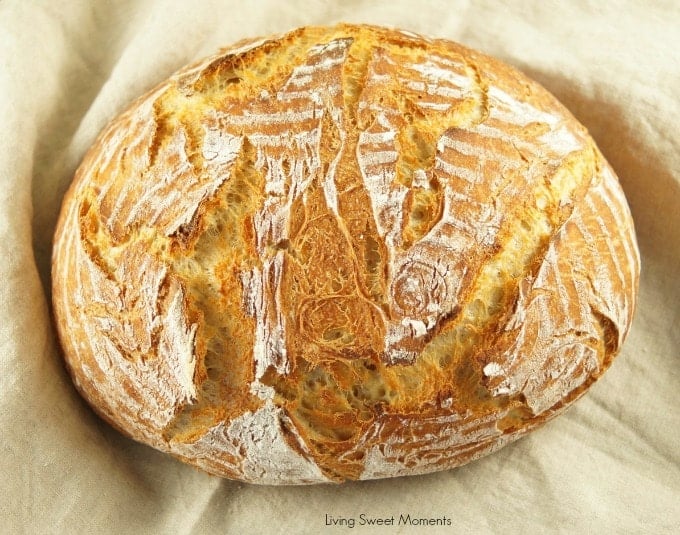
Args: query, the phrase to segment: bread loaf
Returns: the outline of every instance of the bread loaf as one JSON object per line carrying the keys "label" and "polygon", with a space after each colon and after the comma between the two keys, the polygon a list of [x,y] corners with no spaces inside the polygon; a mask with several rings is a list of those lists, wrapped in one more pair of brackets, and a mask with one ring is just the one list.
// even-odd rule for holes
{"label": "bread loaf", "polygon": [[85,158],[65,198],[56,233],[53,257],[53,303],[64,356],[77,388],[100,415],[129,436],[212,473],[229,478],[265,484],[302,484],[418,474],[450,468],[492,452],[563,411],[603,373],[619,350],[632,322],[639,276],[639,257],[630,213],[617,178],[585,130],[546,90],[505,64],[457,44],[378,27],[341,25],[298,29],[285,35],[243,42],[182,70],[142,97],[105,129]]}

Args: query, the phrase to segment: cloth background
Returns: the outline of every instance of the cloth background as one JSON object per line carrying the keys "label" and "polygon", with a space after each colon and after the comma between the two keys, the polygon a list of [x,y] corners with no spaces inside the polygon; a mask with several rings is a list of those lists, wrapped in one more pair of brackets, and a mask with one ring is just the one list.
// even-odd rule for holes
{"label": "cloth background", "polygon": [[[0,0],[0,381],[0,533],[44,533],[195,534],[208,533],[680,533],[680,205],[680,4],[674,1],[602,2],[593,0],[517,2],[467,1],[199,1],[138,0],[45,2]],[[601,380],[563,416],[497,453],[462,468],[426,476],[329,486],[277,488],[247,485],[211,477],[122,436],[98,419],[77,395],[63,366],[50,316],[50,259],[52,235],[61,199],[86,149],[106,123],[140,94],[188,62],[244,37],[339,21],[378,23],[459,41],[514,64],[553,92],[588,128],[619,176],[634,215],[643,264],[636,322],[619,357]],[[359,520],[360,513],[375,517],[400,515],[451,519],[451,527],[326,527],[325,514]]]}

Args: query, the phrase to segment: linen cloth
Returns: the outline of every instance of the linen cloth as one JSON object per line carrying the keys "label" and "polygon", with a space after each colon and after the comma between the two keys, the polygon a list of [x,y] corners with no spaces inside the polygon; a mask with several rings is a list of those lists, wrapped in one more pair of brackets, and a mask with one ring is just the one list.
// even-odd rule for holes
{"label": "linen cloth", "polygon": [[[677,2],[521,1],[512,2],[472,1],[183,1],[151,0],[43,2],[0,0],[0,320],[0,533],[200,534],[205,533],[680,533],[680,135],[680,6]],[[138,96],[180,67],[241,38],[285,31],[305,24],[329,24],[341,21],[388,25],[461,42],[512,63],[554,93],[590,131],[619,176],[634,216],[642,258],[640,297],[634,325],[619,357],[599,382],[565,414],[530,435],[492,455],[461,468],[425,476],[312,487],[264,487],[223,480],[205,474],[124,437],[97,418],[76,393],[63,365],[50,314],[50,260],[52,236],[61,200],[84,153],[107,122]],[[398,525],[399,514],[418,518],[449,519],[451,525]],[[361,514],[366,518],[395,518],[395,526],[360,526]],[[328,525],[329,518],[346,519],[343,525]]]}

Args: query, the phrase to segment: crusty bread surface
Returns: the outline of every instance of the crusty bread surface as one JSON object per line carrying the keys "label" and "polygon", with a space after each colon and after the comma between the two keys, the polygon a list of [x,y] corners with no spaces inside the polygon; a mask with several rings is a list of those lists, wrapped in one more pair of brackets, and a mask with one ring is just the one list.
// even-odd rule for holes
{"label": "crusty bread surface", "polygon": [[500,448],[565,409],[603,373],[621,347],[633,318],[639,277],[639,257],[630,213],[616,176],[583,127],[545,89],[503,63],[452,42],[371,26],[305,27],[280,36],[242,42],[181,71],[136,101],[105,129],[86,156],[64,201],[54,242],[53,299],[57,325],[68,368],[79,391],[102,417],[131,437],[219,476],[265,484],[303,484],[419,474],[457,466]]}

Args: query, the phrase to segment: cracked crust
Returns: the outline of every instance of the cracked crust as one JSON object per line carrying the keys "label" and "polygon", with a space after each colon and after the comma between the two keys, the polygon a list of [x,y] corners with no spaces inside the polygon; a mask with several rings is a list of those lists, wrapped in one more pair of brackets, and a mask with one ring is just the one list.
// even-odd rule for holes
{"label": "cracked crust", "polygon": [[507,65],[451,42],[376,27],[343,25],[330,28],[303,28],[281,36],[243,42],[184,69],[137,101],[104,131],[86,157],[64,201],[53,256],[54,308],[66,360],[78,389],[103,417],[132,437],[220,476],[260,483],[294,484],[418,474],[453,467],[495,450],[559,413],[603,373],[621,347],[632,321],[639,275],[639,259],[630,213],[615,175],[582,126],[546,91]]}

